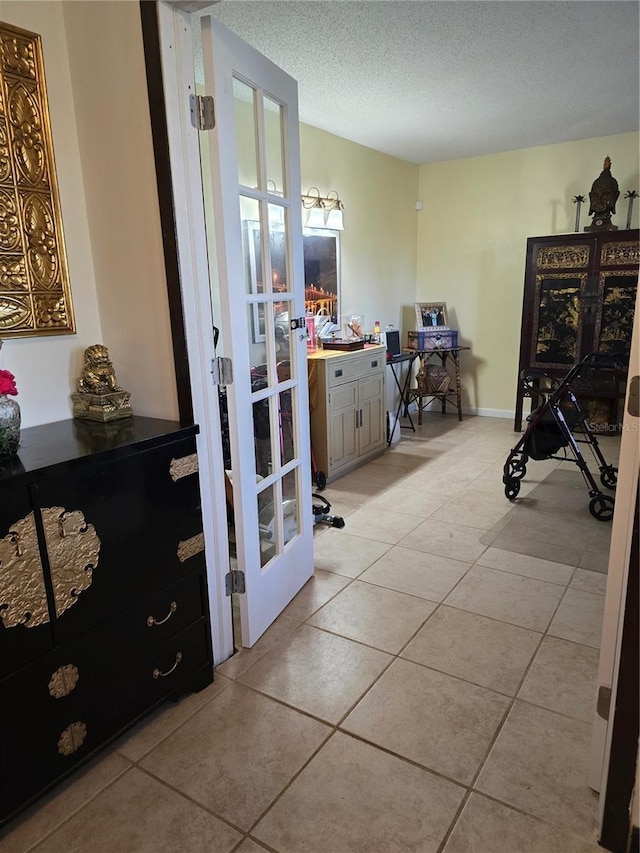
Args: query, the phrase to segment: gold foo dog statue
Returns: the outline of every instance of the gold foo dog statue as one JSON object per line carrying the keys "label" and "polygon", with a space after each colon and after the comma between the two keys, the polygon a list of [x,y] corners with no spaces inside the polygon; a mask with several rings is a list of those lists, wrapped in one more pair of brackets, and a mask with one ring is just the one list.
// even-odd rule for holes
{"label": "gold foo dog statue", "polygon": [[73,402],[73,414],[76,418],[104,422],[130,417],[133,413],[129,402],[130,394],[119,386],[107,347],[99,343],[86,348],[84,355],[84,363],[81,375],[77,382],[77,391],[71,395]]}

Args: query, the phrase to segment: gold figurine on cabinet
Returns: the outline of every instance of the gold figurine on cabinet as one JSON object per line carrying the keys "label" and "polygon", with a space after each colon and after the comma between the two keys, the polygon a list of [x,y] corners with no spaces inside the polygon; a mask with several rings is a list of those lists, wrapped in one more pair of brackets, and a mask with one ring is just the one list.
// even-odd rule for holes
{"label": "gold figurine on cabinet", "polygon": [[129,402],[130,394],[118,385],[115,372],[107,347],[101,344],[95,344],[86,349],[84,355],[84,363],[81,375],[77,382],[77,391],[71,395],[73,402],[73,414],[75,418],[97,421],[104,423],[115,420],[130,417],[133,412]]}

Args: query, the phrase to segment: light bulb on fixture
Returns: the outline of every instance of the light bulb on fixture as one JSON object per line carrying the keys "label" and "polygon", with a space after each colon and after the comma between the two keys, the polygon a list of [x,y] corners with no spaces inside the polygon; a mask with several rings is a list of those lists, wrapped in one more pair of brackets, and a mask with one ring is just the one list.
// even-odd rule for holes
{"label": "light bulb on fixture", "polygon": [[337,230],[344,230],[343,217],[343,205],[336,191],[330,191],[324,204],[325,210],[327,211],[326,224],[326,229]]}
{"label": "light bulb on fixture", "polygon": [[307,212],[306,226],[312,228],[324,228],[334,230],[344,230],[343,217],[343,205],[336,191],[331,190],[325,197],[321,196],[319,189],[313,185],[302,198],[303,209]]}

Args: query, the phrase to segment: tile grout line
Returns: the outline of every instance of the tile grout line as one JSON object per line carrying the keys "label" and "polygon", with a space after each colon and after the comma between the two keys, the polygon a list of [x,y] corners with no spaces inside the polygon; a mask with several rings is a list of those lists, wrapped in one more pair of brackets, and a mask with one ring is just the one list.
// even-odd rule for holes
{"label": "tile grout line", "polygon": [[[569,587],[568,584],[565,591],[558,601],[553,613],[549,620],[547,627],[542,634],[534,652],[520,679],[519,683],[512,699],[504,715],[495,732],[491,742],[473,777],[466,795],[446,835],[438,849],[437,853],[441,853],[453,832],[461,814],[472,793],[485,794],[474,787],[486,765],[491,753],[517,700],[537,707],[534,703],[527,703],[526,700],[518,699],[518,695],[527,677],[545,639],[549,635],[548,631]],[[539,819],[540,816],[522,811],[523,814]],[[567,719],[576,720],[566,715],[561,715]],[[511,803],[502,803],[511,809]],[[554,828],[557,824],[550,823]],[[503,802],[496,798],[496,802]],[[542,710],[551,710],[546,708]]]}

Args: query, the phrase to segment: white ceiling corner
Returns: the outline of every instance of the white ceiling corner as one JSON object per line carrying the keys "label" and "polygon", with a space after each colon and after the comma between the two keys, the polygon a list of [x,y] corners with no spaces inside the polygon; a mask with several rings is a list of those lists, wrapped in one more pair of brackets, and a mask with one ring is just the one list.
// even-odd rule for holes
{"label": "white ceiling corner", "polygon": [[434,162],[632,131],[639,129],[640,80],[639,65],[640,4],[635,0],[222,0],[198,15],[209,13],[298,80],[301,121],[382,152],[416,163]]}

